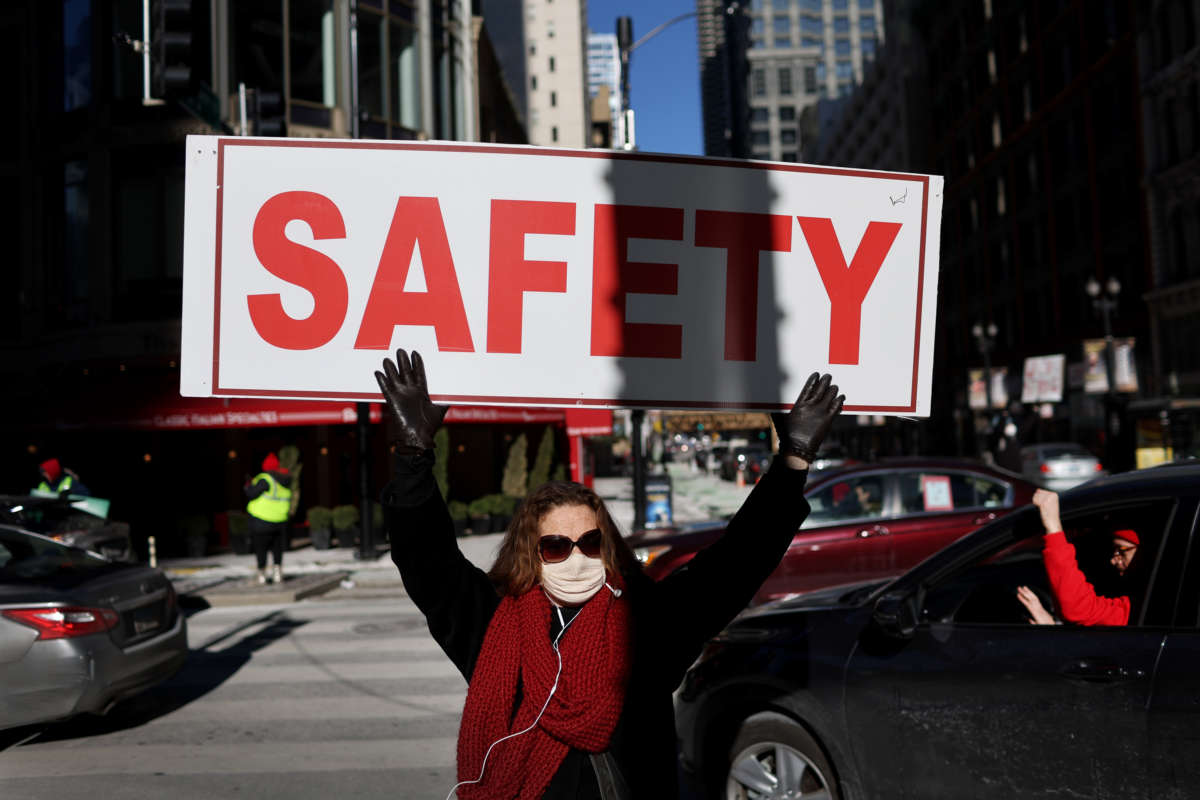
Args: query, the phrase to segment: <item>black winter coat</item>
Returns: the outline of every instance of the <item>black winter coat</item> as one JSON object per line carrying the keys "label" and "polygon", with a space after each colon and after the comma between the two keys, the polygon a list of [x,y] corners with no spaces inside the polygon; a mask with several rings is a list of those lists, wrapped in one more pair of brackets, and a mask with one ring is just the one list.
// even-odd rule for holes
{"label": "black winter coat", "polygon": [[[635,798],[671,798],[677,796],[676,743],[672,694],[706,642],[741,612],[779,562],[810,508],[802,495],[808,472],[790,469],[778,457],[728,525],[726,534],[677,572],[656,583],[641,573],[625,576],[633,618],[633,664],[623,710],[609,748]],[[484,571],[470,563],[458,549],[451,519],[432,476],[432,452],[417,456],[397,455],[394,476],[381,495],[392,554],[409,595],[426,618],[431,634],[469,682],[490,620],[501,599]],[[560,768],[544,797],[599,797],[587,754],[572,752]]]}

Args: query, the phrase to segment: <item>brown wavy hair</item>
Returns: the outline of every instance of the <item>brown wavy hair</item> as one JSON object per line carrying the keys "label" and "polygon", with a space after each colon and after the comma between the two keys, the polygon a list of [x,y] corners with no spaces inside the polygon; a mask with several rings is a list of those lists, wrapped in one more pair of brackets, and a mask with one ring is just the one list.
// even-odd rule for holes
{"label": "brown wavy hair", "polygon": [[488,574],[500,595],[519,596],[540,583],[541,563],[538,548],[540,520],[552,509],[563,506],[587,506],[595,512],[598,526],[602,533],[602,557],[607,572],[628,576],[640,570],[639,564],[614,523],[603,501],[594,491],[579,483],[552,480],[539,487],[526,497],[517,510],[500,547],[497,559]]}

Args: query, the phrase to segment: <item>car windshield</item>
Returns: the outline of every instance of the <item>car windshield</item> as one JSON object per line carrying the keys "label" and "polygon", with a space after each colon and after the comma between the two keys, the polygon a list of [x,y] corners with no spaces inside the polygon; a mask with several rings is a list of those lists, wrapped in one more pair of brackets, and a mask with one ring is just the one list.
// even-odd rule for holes
{"label": "car windshield", "polygon": [[67,532],[98,529],[106,523],[100,517],[80,511],[66,504],[51,503],[22,507],[18,506],[19,510],[15,512],[11,509],[7,509],[8,521],[28,530],[48,536]]}
{"label": "car windshield", "polygon": [[0,529],[0,581],[6,583],[65,578],[87,575],[110,568],[111,564],[105,559],[82,550],[62,545],[56,542],[9,529]]}

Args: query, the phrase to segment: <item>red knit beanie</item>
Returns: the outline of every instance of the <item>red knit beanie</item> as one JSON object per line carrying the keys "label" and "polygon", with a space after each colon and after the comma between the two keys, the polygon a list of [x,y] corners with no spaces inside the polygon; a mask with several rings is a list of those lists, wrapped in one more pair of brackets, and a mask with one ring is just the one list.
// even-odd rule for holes
{"label": "red knit beanie", "polygon": [[57,480],[61,473],[61,466],[59,462],[56,458],[52,458],[43,462],[39,465],[41,470],[46,473],[48,480],[52,482]]}
{"label": "red knit beanie", "polygon": [[1114,531],[1112,535],[1114,539],[1120,539],[1125,540],[1136,546],[1140,545],[1140,540],[1137,533],[1134,530],[1128,529]]}
{"label": "red knit beanie", "polygon": [[279,461],[275,453],[271,452],[265,457],[262,463],[262,470],[265,472],[278,471],[279,467]]}

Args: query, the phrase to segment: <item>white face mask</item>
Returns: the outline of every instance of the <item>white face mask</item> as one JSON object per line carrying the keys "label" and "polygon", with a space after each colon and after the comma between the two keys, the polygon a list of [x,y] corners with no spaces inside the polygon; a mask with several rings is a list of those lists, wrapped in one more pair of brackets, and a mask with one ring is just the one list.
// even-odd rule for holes
{"label": "white face mask", "polygon": [[605,570],[602,558],[589,558],[576,548],[566,560],[554,564],[541,563],[541,577],[542,585],[553,601],[561,605],[581,605],[594,596],[605,583]]}

